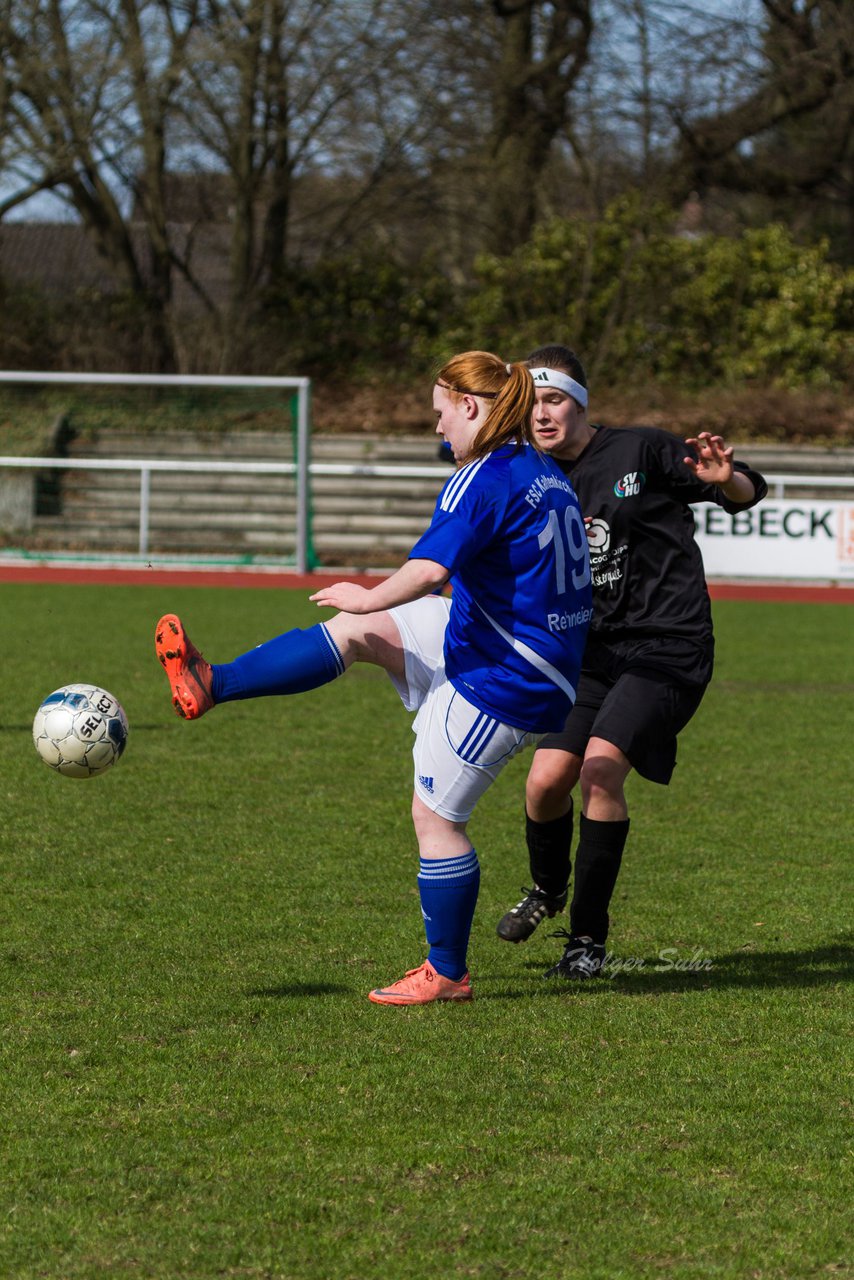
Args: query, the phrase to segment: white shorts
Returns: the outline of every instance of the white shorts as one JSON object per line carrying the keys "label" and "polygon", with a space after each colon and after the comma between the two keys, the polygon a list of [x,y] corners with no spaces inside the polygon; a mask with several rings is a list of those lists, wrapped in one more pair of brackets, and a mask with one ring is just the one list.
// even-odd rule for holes
{"label": "white shorts", "polygon": [[446,678],[443,654],[444,638],[451,600],[433,595],[389,610],[400,634],[405,660],[405,679],[391,678],[407,710],[418,711],[412,726],[417,738],[413,749],[415,791],[426,807],[452,822],[467,822],[477,802],[512,757],[543,735],[529,733],[494,719],[470,703]]}

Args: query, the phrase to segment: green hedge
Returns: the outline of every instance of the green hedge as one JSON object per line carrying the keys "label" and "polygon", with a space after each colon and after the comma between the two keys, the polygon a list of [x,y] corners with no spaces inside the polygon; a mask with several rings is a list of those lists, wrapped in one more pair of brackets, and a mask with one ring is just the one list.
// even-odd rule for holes
{"label": "green hedge", "polygon": [[449,345],[487,346],[518,356],[545,342],[560,341],[575,347],[596,380],[622,384],[640,378],[675,382],[689,388],[756,383],[791,388],[849,386],[854,378],[854,272],[842,270],[829,260],[826,244],[801,246],[783,226],[772,225],[734,237],[711,235],[688,238],[672,232],[672,214],[664,208],[644,210],[633,200],[621,199],[597,222],[558,219],[539,229],[529,243],[507,258],[483,257],[476,264],[477,279]]}
{"label": "green hedge", "polygon": [[[800,245],[784,226],[771,225],[736,236],[706,235],[690,238],[674,233],[672,210],[646,207],[637,197],[622,197],[598,220],[558,219],[540,227],[527,245],[506,257],[480,256],[468,282],[451,281],[441,263],[425,260],[410,268],[373,249],[292,269],[286,283],[265,297],[254,322],[229,340],[228,370],[249,373],[303,373],[336,381],[419,377],[454,350],[482,347],[518,358],[547,341],[574,345],[596,384],[617,387],[653,380],[690,390],[751,385],[795,389],[840,389],[854,386],[854,273],[831,262],[826,243]],[[7,368],[145,368],[145,318],[134,299],[73,294],[48,301],[33,290],[1,288],[0,301],[17,323],[0,336],[0,353]],[[222,335],[213,319],[180,317],[191,373],[222,370]]]}

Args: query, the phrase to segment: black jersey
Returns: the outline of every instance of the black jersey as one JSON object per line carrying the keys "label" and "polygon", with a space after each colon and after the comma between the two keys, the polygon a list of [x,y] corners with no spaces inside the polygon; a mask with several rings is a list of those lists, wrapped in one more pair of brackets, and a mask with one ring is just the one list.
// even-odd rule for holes
{"label": "black jersey", "polygon": [[594,436],[577,459],[558,463],[573,482],[587,526],[590,547],[594,609],[591,636],[604,643],[639,640],[650,637],[681,637],[703,643],[712,639],[711,609],[700,551],[694,537],[694,522],[689,504],[711,500],[731,513],[751,507],[764,496],[768,488],[761,475],[740,462],[735,467],[749,476],[757,492],[752,502],[740,504],[729,502],[716,486],[699,482],[682,459],[692,451],[679,437],[657,428],[594,428]]}

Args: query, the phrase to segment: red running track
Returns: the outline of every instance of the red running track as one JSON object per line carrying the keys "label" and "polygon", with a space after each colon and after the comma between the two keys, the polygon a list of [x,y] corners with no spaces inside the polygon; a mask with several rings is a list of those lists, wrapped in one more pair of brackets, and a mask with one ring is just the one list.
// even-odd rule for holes
{"label": "red running track", "polygon": [[[196,568],[162,567],[78,567],[46,564],[0,565],[0,583],[61,583],[95,585],[122,585],[287,588],[311,591],[343,579],[367,586],[375,586],[380,575],[348,574],[344,572],[317,572],[305,575],[294,573],[245,570],[204,570]],[[710,582],[709,588],[712,599],[781,602],[854,604],[854,584],[830,585],[759,582]]]}

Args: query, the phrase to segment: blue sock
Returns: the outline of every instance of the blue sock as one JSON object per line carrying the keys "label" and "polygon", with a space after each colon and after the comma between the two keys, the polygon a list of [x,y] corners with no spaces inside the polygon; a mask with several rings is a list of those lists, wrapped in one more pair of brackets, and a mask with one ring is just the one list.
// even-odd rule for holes
{"label": "blue sock", "polygon": [[421,858],[418,884],[427,939],[430,946],[428,959],[437,972],[457,982],[466,972],[466,954],[480,884],[480,869],[476,853],[473,849],[461,857],[436,860]]}
{"label": "blue sock", "polygon": [[334,641],[323,623],[318,623],[306,630],[292,630],[241,655],[231,663],[212,666],[213,677],[212,692],[215,703],[272,695],[292,694],[308,691],[329,682],[344,672],[344,662]]}

